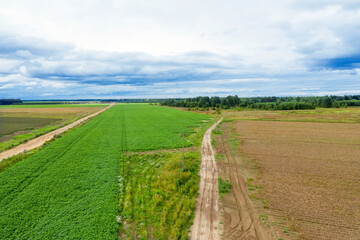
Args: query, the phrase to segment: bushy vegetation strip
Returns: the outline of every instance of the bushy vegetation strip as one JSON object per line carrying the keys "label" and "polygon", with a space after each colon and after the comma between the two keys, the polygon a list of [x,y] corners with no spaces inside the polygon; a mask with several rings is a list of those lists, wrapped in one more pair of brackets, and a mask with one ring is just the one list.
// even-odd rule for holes
{"label": "bushy vegetation strip", "polygon": [[119,181],[121,187],[119,207],[120,236],[126,239],[187,239],[188,234],[188,230],[191,226],[194,215],[194,209],[198,192],[199,177],[198,173],[199,169],[201,156],[199,152],[187,152],[185,155],[185,171],[182,172],[181,152],[176,153],[159,153],[144,155],[131,155],[125,156],[125,161],[126,175],[120,178]]}

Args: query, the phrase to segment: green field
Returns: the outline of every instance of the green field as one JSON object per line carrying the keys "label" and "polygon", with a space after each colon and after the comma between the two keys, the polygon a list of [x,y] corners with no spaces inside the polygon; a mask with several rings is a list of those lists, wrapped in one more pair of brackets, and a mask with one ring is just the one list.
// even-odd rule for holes
{"label": "green field", "polygon": [[[194,191],[185,182],[189,180],[197,191],[196,179],[197,171],[192,165],[199,162],[199,155],[193,154],[189,156],[187,173],[179,173],[181,158],[170,154],[159,158],[155,155],[143,156],[127,156],[128,152],[180,147],[182,145],[181,132],[185,131],[189,137],[198,136],[193,129],[210,124],[202,120],[209,120],[209,116],[156,106],[144,105],[116,105],[98,116],[85,125],[61,137],[38,152],[0,173],[0,239],[117,239],[118,229],[129,232],[133,233],[140,225],[139,219],[146,219],[151,212],[147,209],[130,211],[127,207],[138,206],[139,203],[129,204],[129,198],[140,202],[138,185],[128,184],[134,182],[134,173],[144,189],[149,189],[147,185],[151,183],[144,180],[159,177],[163,179],[160,183],[154,183],[158,193],[149,193],[147,197],[156,195],[167,190],[167,186],[174,186],[163,199],[161,204],[174,206],[175,202],[182,203],[181,209],[186,213],[178,216],[176,232],[172,236],[185,235],[193,207],[190,203],[195,199]],[[148,225],[138,230],[165,240],[166,238],[162,231],[175,221],[167,206],[167,212],[162,218],[164,222],[157,223],[159,216],[149,219]],[[182,200],[179,191],[191,191],[190,200]],[[162,170],[171,169],[173,178],[168,178]],[[125,230],[121,219],[127,219],[130,229]],[[150,169],[155,168],[154,163],[160,172],[146,173]],[[185,145],[192,145],[187,140]]]}

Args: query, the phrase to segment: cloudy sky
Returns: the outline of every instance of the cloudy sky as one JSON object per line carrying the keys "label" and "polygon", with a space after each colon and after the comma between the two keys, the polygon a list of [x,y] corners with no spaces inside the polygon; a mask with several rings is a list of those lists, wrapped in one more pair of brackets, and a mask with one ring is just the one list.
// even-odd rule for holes
{"label": "cloudy sky", "polygon": [[0,98],[43,99],[120,98],[148,98],[159,97],[224,96],[230,95],[247,96],[284,96],[360,94],[360,0],[301,0],[297,1],[283,0],[254,0],[250,1],[228,0],[76,0],[0,0]]}

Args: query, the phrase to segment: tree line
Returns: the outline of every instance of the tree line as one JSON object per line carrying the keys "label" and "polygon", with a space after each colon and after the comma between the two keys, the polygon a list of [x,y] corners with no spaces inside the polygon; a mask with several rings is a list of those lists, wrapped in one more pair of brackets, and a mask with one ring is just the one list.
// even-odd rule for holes
{"label": "tree line", "polygon": [[335,108],[351,106],[360,106],[360,95],[332,96],[296,97],[261,97],[241,98],[236,95],[235,96],[219,97],[213,97],[201,96],[193,98],[186,98],[180,99],[178,98],[158,100],[161,105],[177,107],[194,108],[216,108],[220,109],[241,108],[253,109],[270,110],[295,110],[302,109],[329,108],[333,107]]}
{"label": "tree line", "polygon": [[[220,97],[216,96],[212,97],[205,96],[201,96],[193,98],[180,98],[158,99],[103,99],[98,101],[105,102],[134,103],[143,103],[158,104],[167,106],[204,109],[213,108],[219,109],[242,108],[250,109],[273,110],[293,110],[302,109],[329,108],[333,107],[335,108],[353,106],[360,106],[360,95],[330,96],[297,97],[255,97],[241,98],[236,95],[234,96]],[[21,99],[0,99],[0,105],[24,104]],[[48,103],[54,104],[53,101]],[[63,99],[63,102],[58,103],[65,103]]]}
{"label": "tree line", "polygon": [[8,105],[17,104],[21,104],[22,102],[22,100],[20,99],[0,99],[0,105]]}

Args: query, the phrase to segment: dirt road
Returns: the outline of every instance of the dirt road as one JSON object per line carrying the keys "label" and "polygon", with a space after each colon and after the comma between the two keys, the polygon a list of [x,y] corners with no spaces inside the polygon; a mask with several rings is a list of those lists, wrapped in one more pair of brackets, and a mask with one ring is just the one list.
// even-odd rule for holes
{"label": "dirt road", "polygon": [[45,143],[46,141],[51,140],[55,136],[64,132],[83,122],[88,119],[97,115],[103,112],[115,104],[113,103],[111,104],[105,108],[99,111],[82,118],[72,123],[61,128],[55,130],[49,133],[43,135],[12,148],[4,151],[0,153],[0,161],[3,161],[2,160],[21,153],[25,151],[28,151],[39,147]]}
{"label": "dirt road", "polygon": [[210,127],[206,132],[203,139],[201,149],[202,153],[202,157],[200,173],[201,180],[200,181],[199,198],[198,196],[197,202],[194,223],[191,229],[190,239],[195,240],[201,239],[208,240],[216,240],[220,239],[219,230],[219,210],[218,203],[219,199],[218,184],[218,173],[215,161],[214,151],[211,145],[211,133],[214,128],[219,124],[222,119],[221,119]]}

